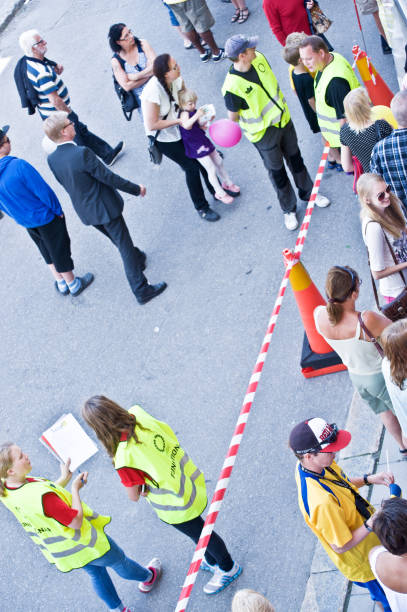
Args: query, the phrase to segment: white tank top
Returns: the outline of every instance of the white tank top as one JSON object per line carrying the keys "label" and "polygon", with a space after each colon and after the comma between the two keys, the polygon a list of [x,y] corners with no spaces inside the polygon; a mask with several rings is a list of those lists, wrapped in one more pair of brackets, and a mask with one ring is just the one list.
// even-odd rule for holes
{"label": "white tank top", "polygon": [[321,331],[318,322],[318,317],[321,310],[325,310],[325,306],[318,306],[314,311],[314,319],[317,331],[340,357],[350,373],[362,375],[370,375],[376,373],[381,372],[381,357],[374,343],[360,339],[360,324],[358,320],[354,337],[346,339],[335,339],[327,338]]}
{"label": "white tank top", "polygon": [[372,571],[384,591],[392,611],[393,612],[405,612],[407,609],[407,594],[401,593],[396,592],[385,586],[378,576],[375,568],[377,560],[378,555],[384,552],[387,552],[383,546],[380,546],[370,554],[370,563]]}

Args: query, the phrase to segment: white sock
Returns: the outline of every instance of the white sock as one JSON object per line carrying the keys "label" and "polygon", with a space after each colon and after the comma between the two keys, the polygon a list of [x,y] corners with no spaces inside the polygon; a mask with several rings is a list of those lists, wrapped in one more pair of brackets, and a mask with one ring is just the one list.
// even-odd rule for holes
{"label": "white sock", "polygon": [[75,293],[80,287],[80,282],[78,278],[76,276],[73,281],[70,283],[68,283],[68,286],[71,293]]}
{"label": "white sock", "polygon": [[62,292],[66,290],[67,286],[66,280],[62,278],[61,280],[57,280],[58,289]]}

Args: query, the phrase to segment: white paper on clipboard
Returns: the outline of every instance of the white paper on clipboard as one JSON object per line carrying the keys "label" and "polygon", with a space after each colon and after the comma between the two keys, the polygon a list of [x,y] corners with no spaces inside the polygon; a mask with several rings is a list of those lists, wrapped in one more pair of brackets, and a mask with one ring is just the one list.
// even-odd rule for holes
{"label": "white paper on clipboard", "polygon": [[70,470],[74,471],[83,463],[96,453],[98,449],[96,445],[87,434],[72,414],[68,413],[61,416],[56,423],[46,430],[41,437],[50,447],[51,452],[54,451],[65,463],[68,458],[71,458]]}

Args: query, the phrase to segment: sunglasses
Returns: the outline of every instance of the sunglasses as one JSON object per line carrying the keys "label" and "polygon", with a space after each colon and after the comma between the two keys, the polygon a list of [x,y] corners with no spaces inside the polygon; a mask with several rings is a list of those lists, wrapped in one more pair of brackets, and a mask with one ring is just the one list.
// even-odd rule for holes
{"label": "sunglasses", "polygon": [[324,451],[321,445],[329,444],[335,442],[337,438],[338,432],[338,428],[335,422],[329,425],[332,430],[330,434],[324,439],[322,443],[315,447],[304,450],[294,451],[298,454],[305,454],[315,452],[331,452],[329,451]]}
{"label": "sunglasses", "polygon": [[381,192],[376,196],[378,200],[378,201],[382,202],[384,200],[385,196],[391,192],[391,186],[389,185],[387,185],[385,189],[386,190]]}

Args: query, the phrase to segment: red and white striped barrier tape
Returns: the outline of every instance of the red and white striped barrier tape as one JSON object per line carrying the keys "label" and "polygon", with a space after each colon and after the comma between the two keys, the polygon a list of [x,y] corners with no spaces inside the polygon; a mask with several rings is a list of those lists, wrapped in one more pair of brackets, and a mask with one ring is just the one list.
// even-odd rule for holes
{"label": "red and white striped barrier tape", "polygon": [[307,208],[296,242],[293,256],[287,263],[286,271],[282,280],[258,358],[251,376],[230,445],[215,490],[208,513],[187,574],[177,605],[175,612],[185,612],[205,551],[209,541],[228,486],[236,458],[264,365],[272,336],[280,310],[288,282],[291,269],[295,263],[299,260],[308,231],[311,217],[329,152],[329,146],[325,145],[324,149]]}

